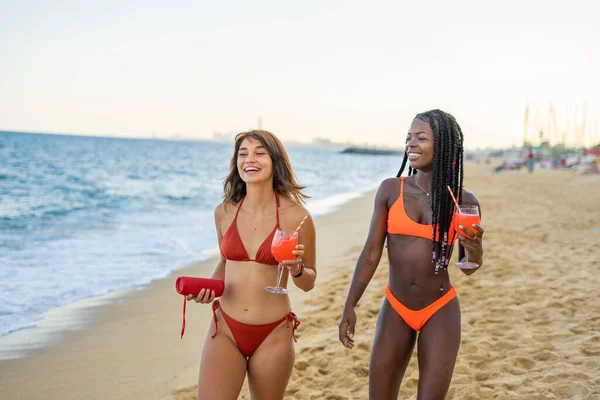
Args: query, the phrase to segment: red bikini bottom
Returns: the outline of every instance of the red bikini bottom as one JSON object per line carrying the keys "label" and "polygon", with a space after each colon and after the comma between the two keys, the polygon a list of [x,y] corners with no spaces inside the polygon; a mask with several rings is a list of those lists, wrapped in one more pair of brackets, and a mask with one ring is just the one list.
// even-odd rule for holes
{"label": "red bikini bottom", "polygon": [[240,322],[235,320],[226,314],[222,309],[218,300],[215,300],[212,304],[213,314],[213,318],[215,325],[215,332],[212,336],[213,339],[218,331],[218,324],[216,314],[216,310],[220,308],[223,318],[233,335],[236,343],[239,349],[244,356],[250,358],[253,354],[275,328],[280,325],[283,321],[287,321],[287,328],[292,324],[292,336],[296,342],[294,335],[295,331],[300,323],[295,315],[291,310],[284,318],[269,324],[253,325]]}

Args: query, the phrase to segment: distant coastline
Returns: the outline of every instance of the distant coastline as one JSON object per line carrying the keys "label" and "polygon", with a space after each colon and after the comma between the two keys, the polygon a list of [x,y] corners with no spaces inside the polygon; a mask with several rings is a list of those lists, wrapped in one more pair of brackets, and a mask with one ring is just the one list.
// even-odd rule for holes
{"label": "distant coastline", "polygon": [[404,153],[404,151],[399,149],[388,149],[376,148],[364,147],[353,146],[345,148],[340,152],[343,154],[350,154],[373,155],[399,155]]}

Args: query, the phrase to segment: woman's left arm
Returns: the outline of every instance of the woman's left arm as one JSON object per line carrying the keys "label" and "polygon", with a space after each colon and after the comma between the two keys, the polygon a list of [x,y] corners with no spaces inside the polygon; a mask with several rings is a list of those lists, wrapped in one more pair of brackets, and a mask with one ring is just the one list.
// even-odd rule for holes
{"label": "woman's left arm", "polygon": [[[470,275],[479,269],[483,264],[483,248],[482,237],[485,230],[479,225],[473,223],[472,227],[467,227],[459,226],[459,228],[467,237],[458,234],[459,245],[458,254],[459,260],[462,260],[465,255],[465,249],[469,254],[469,260],[476,263],[480,266],[475,269],[462,269],[463,273]],[[463,191],[463,205],[476,205],[479,210],[479,215],[481,220],[482,213],[480,204],[477,198],[473,193],[467,191]],[[470,228],[475,229],[478,233],[474,233]]]}
{"label": "woman's left arm", "polygon": [[287,267],[294,283],[297,287],[305,291],[311,290],[314,286],[317,274],[316,269],[316,235],[314,223],[312,217],[310,213],[298,233],[298,245],[293,253],[297,258],[294,260],[288,260],[283,262],[284,266]]}

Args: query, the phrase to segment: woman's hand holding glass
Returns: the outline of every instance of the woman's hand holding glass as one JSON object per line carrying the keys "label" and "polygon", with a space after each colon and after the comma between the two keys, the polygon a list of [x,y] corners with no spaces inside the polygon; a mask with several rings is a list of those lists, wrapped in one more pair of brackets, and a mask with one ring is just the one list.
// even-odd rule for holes
{"label": "woman's hand holding glass", "polygon": [[462,269],[475,269],[480,267],[479,262],[482,258],[483,254],[482,240],[482,236],[484,232],[483,228],[479,225],[480,223],[479,211],[477,206],[466,206],[460,205],[460,211],[455,216],[457,226],[456,227],[458,234],[458,239],[460,243],[465,250],[465,258],[455,265]]}
{"label": "woman's hand holding glass", "polygon": [[[296,256],[294,259],[288,260],[282,259],[279,257],[281,260],[278,265],[276,286],[269,286],[265,287],[265,290],[271,293],[280,294],[287,294],[288,290],[284,288],[280,287],[281,281],[283,274],[284,269],[286,269],[291,273],[289,274],[297,275],[302,267],[302,258],[304,255],[304,245],[296,244],[294,248],[296,248],[289,254]],[[280,256],[282,254],[277,254]]]}
{"label": "woman's hand holding glass", "polygon": [[304,246],[299,244],[298,243],[298,239],[297,230],[292,233],[277,229],[274,236],[271,247],[271,253],[278,262],[277,277],[276,286],[265,286],[265,290],[271,293],[280,294],[287,294],[288,290],[284,288],[280,287],[284,269],[287,268],[292,274],[297,274],[302,265],[302,258],[304,255]]}
{"label": "woman's hand holding glass", "polygon": [[304,245],[299,244],[295,246],[295,250],[291,253],[297,257],[291,260],[285,260],[280,263],[293,275],[296,275],[299,271],[302,265],[304,254]]}

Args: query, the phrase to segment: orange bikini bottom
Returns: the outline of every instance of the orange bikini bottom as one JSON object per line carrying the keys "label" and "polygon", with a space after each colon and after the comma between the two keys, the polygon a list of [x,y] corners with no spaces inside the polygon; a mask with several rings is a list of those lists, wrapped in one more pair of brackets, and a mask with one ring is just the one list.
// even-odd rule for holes
{"label": "orange bikini bottom", "polygon": [[441,298],[424,308],[419,310],[411,310],[404,306],[392,293],[388,285],[387,284],[385,296],[392,307],[405,322],[415,331],[420,331],[429,319],[438,311],[455,297],[456,297],[457,293],[453,285]]}

